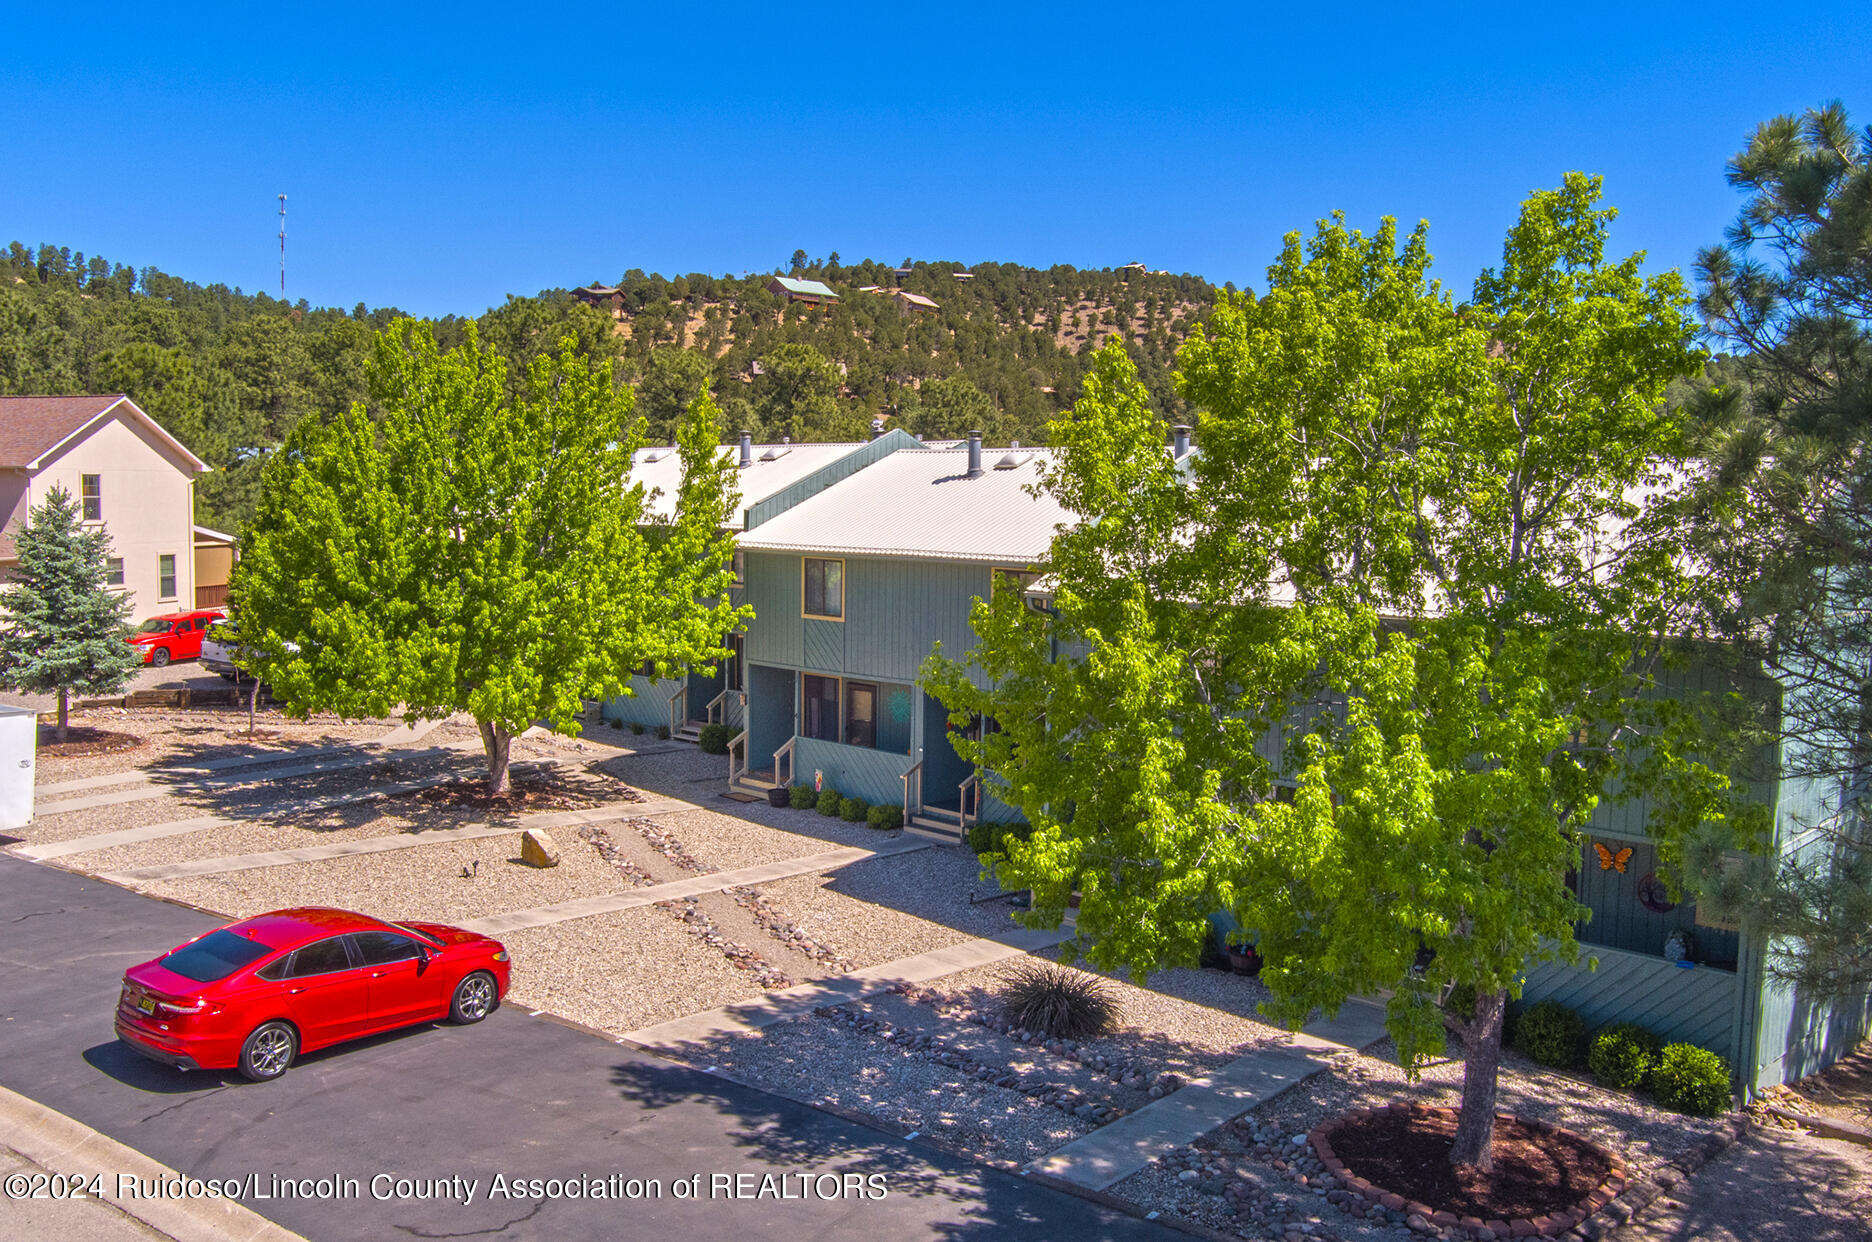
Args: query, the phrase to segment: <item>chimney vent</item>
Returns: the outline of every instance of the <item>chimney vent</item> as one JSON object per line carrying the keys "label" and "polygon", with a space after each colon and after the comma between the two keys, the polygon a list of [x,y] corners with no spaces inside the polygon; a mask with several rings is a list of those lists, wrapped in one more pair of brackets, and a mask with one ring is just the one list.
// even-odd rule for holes
{"label": "chimney vent", "polygon": [[739,433],[739,468],[747,468],[753,466],[752,441],[751,432],[744,430]]}
{"label": "chimney vent", "polygon": [[982,461],[982,432],[978,430],[970,430],[967,435],[967,466],[966,477],[973,478],[981,476],[983,472]]}
{"label": "chimney vent", "polygon": [[1179,424],[1173,427],[1173,458],[1179,460],[1189,453],[1191,446],[1191,426]]}

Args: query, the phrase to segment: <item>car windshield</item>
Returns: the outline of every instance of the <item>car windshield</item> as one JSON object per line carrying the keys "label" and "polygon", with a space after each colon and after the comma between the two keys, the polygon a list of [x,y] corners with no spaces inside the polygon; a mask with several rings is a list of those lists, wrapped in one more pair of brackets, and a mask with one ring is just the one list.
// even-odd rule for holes
{"label": "car windshield", "polygon": [[171,623],[168,619],[160,618],[148,619],[136,628],[136,633],[167,633],[170,629]]}
{"label": "car windshield", "polygon": [[225,929],[221,929],[179,948],[161,960],[161,965],[171,972],[199,982],[217,981],[273,952],[269,947]]}

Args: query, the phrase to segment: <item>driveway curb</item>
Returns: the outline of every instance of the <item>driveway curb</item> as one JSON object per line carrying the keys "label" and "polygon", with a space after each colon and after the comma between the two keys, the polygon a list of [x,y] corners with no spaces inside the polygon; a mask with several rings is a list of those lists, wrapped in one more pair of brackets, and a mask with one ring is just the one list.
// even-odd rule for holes
{"label": "driveway curb", "polygon": [[[0,1141],[52,1173],[89,1178],[101,1176],[109,1187],[120,1174],[144,1180],[175,1178],[183,1175],[69,1117],[0,1086]],[[303,1238],[231,1199],[140,1199],[106,1195],[100,1200],[179,1242],[306,1242]]]}

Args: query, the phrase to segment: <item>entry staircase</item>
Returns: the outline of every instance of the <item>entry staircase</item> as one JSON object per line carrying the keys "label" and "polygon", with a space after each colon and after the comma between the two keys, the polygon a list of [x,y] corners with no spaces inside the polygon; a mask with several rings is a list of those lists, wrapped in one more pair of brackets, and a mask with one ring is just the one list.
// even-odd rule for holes
{"label": "entry staircase", "polygon": [[[972,776],[961,784],[953,807],[923,802],[921,780],[922,762],[918,761],[905,775],[906,832],[950,845],[964,845],[972,818],[968,808],[979,808],[980,791],[979,776]],[[772,767],[755,769],[748,766],[747,736],[744,730],[729,741],[729,788],[731,792],[762,795],[774,789],[791,786],[794,782],[794,744],[791,739],[772,756]]]}

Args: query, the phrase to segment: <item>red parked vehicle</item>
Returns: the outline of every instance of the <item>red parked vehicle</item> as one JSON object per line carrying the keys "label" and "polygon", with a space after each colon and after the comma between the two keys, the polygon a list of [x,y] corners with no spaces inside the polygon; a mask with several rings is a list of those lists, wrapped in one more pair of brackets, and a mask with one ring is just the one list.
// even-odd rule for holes
{"label": "red parked vehicle", "polygon": [[460,1025],[479,1022],[496,1008],[510,981],[509,955],[499,942],[469,931],[429,922],[393,923],[333,908],[297,908],[264,914],[217,929],[125,972],[115,1023],[117,1036],[142,1055],[184,1069],[234,1069],[259,1082],[283,1075],[298,1054],[407,1025],[449,1018]]}
{"label": "red parked vehicle", "polygon": [[226,615],[221,610],[197,610],[167,614],[145,620],[125,638],[127,642],[141,649],[142,663],[162,667],[174,660],[194,659],[200,656],[204,637],[209,626]]}

